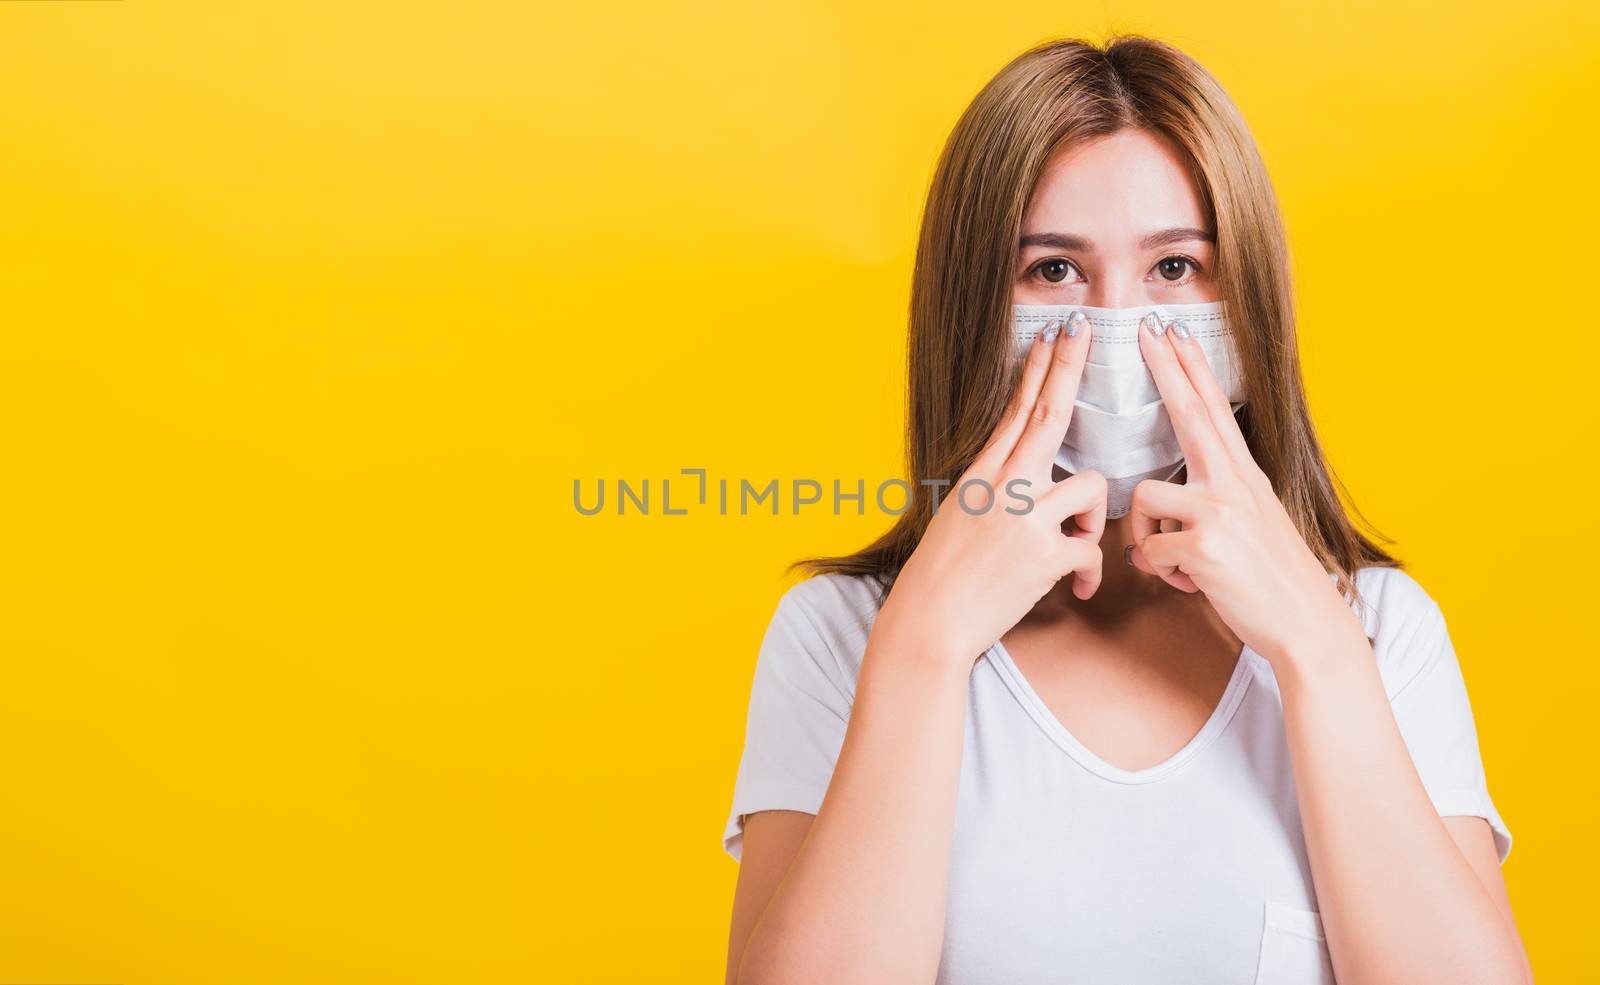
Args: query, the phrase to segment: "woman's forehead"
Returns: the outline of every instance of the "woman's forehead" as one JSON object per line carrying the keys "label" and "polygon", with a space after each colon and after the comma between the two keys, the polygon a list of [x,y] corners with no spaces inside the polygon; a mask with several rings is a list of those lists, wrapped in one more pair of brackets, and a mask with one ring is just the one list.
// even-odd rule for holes
{"label": "woman's forehead", "polygon": [[1126,131],[1065,148],[1053,155],[1042,172],[1024,217],[1023,234],[1069,232],[1109,245],[1112,240],[1135,240],[1158,230],[1186,227],[1209,228],[1200,193],[1182,152],[1169,142],[1145,131]]}

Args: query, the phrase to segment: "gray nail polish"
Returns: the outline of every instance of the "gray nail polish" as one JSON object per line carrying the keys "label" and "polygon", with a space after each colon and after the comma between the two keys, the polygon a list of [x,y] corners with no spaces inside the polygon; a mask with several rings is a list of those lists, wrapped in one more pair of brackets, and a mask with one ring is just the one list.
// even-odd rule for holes
{"label": "gray nail polish", "polygon": [[1047,325],[1042,334],[1042,340],[1046,343],[1053,343],[1056,339],[1060,329],[1060,325],[1059,321],[1052,321]]}
{"label": "gray nail polish", "polygon": [[1167,326],[1177,337],[1186,339],[1190,337],[1190,332],[1185,322],[1181,319],[1176,319]]}
{"label": "gray nail polish", "polygon": [[1070,337],[1076,337],[1083,328],[1087,326],[1088,320],[1086,316],[1080,311],[1073,311],[1067,320],[1067,335]]}
{"label": "gray nail polish", "polygon": [[1158,314],[1150,312],[1141,320],[1153,336],[1159,337],[1164,333],[1165,327],[1162,323]]}

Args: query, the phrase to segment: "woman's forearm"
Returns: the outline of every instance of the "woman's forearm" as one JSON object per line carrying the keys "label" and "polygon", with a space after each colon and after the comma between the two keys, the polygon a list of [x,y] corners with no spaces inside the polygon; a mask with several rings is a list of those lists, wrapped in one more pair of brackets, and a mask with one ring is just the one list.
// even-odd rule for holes
{"label": "woman's forearm", "polygon": [[738,981],[744,985],[817,982],[928,985],[936,976],[944,929],[949,862],[966,715],[966,697],[972,664],[930,650],[921,641],[880,624],[868,640],[847,729],[826,796],[792,865],[758,921],[745,948]]}
{"label": "woman's forearm", "polygon": [[1275,665],[1283,700],[1286,732],[1304,833],[1319,906],[1341,985],[1433,983],[1513,983],[1526,981],[1526,962],[1515,936],[1436,812],[1414,766],[1394,716],[1369,642],[1356,632],[1335,640],[1322,640]]}

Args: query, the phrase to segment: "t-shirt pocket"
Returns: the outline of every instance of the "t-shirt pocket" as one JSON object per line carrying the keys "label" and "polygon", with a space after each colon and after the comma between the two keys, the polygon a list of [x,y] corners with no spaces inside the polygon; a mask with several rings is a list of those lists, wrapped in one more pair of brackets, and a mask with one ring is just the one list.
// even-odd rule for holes
{"label": "t-shirt pocket", "polygon": [[1320,916],[1317,912],[1303,910],[1269,900],[1264,902],[1264,926],[1255,985],[1335,985],[1335,979]]}

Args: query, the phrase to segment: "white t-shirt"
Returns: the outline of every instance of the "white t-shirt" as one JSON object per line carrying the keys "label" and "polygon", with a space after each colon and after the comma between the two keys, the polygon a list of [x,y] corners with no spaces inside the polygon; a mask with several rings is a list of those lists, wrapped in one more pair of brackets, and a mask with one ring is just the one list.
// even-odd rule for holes
{"label": "white t-shirt", "polygon": [[[948,907],[938,985],[1018,985],[1022,983],[1330,983],[1334,981],[1311,883],[1275,677],[1268,662],[1246,645],[1217,709],[1193,739],[1164,763],[1134,772],[1114,767],[1087,750],[1051,713],[998,642],[976,662],[971,676],[952,850]],[[874,586],[864,577],[824,575],[797,584],[781,598],[759,652],[724,849],[739,859],[745,815],[767,808],[818,812],[844,737],[867,635],[877,610]],[[1406,746],[1439,815],[1477,815],[1489,820],[1502,863],[1512,840],[1488,793],[1468,695],[1440,607],[1410,575],[1395,568],[1367,567],[1355,576],[1369,606],[1360,611]]]}

